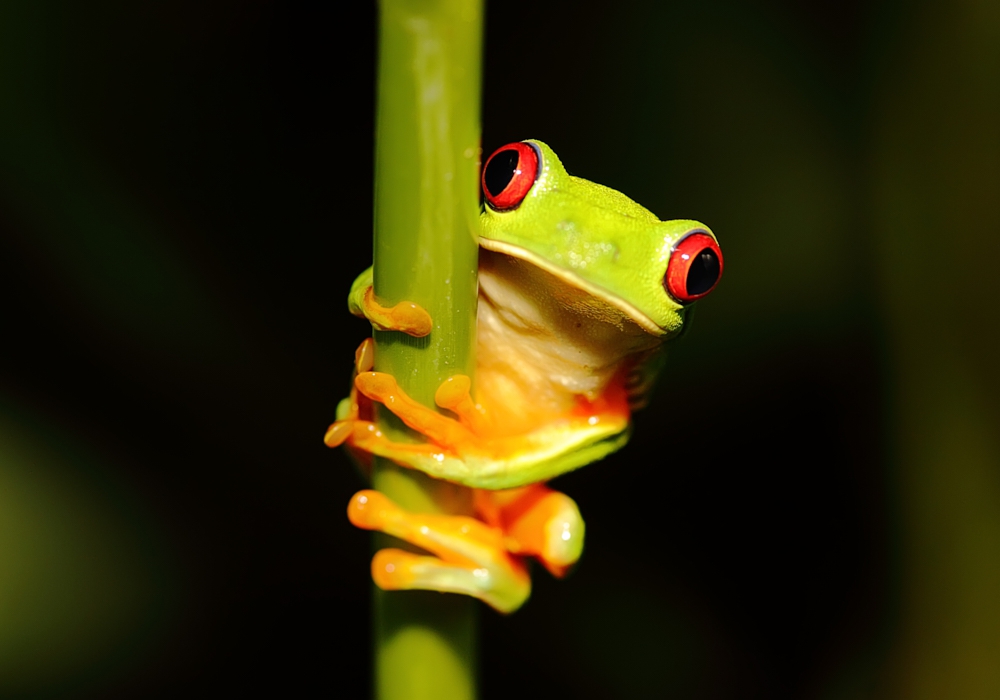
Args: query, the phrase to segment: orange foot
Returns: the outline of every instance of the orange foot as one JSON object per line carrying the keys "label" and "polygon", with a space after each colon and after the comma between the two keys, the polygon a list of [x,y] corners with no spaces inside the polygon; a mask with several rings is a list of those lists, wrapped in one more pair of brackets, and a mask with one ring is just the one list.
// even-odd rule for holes
{"label": "orange foot", "polygon": [[478,598],[501,612],[508,613],[520,607],[530,595],[530,580],[522,556],[536,556],[554,575],[561,576],[579,558],[582,548],[584,525],[575,503],[565,495],[537,484],[525,488],[496,492],[476,492],[477,511],[482,520],[470,517],[408,513],[377,491],[367,490],[356,493],[347,509],[351,523],[364,529],[381,531],[427,550],[431,555],[420,555],[397,549],[381,549],[372,560],[372,575],[376,584],[385,591],[418,589],[465,594]]}
{"label": "orange foot", "polygon": [[506,489],[548,480],[559,474],[598,460],[624,445],[628,438],[629,411],[623,390],[593,403],[581,403],[581,409],[568,414],[556,416],[549,422],[526,434],[510,436],[492,436],[486,415],[469,394],[470,385],[468,377],[458,375],[443,382],[436,393],[436,404],[454,413],[458,418],[448,417],[413,400],[401,389],[393,376],[385,373],[361,371],[355,378],[354,386],[358,394],[383,405],[411,428],[425,437],[427,443],[415,444],[394,442],[382,433],[371,419],[352,417],[350,410],[328,429],[324,442],[332,448],[344,443],[353,448],[388,458],[402,466],[420,470],[432,476],[475,488]]}

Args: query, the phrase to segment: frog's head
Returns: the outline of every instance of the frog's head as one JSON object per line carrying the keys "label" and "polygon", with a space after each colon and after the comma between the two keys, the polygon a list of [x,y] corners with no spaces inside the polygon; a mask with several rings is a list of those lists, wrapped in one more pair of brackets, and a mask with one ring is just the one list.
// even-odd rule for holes
{"label": "frog's head", "polygon": [[568,174],[555,153],[542,142],[531,140],[500,147],[487,161],[481,176],[485,203],[481,221],[481,247],[532,263],[572,286],[615,307],[649,333],[660,337],[680,330],[685,307],[711,292],[721,276],[724,261],[714,234],[699,222],[687,220],[659,221],[655,215],[617,191]]}

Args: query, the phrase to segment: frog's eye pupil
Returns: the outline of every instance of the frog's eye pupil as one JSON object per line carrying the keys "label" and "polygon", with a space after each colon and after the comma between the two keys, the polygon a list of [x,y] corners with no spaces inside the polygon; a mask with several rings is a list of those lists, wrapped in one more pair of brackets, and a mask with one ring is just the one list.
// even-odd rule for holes
{"label": "frog's eye pupil", "polygon": [[484,187],[488,195],[495,198],[500,195],[514,177],[520,156],[515,149],[497,151],[491,158],[484,173]]}
{"label": "frog's eye pupil", "polygon": [[688,271],[687,280],[687,292],[691,295],[700,295],[710,291],[719,278],[719,258],[712,249],[706,248],[695,256]]}
{"label": "frog's eye pupil", "polygon": [[706,233],[696,232],[686,236],[676,243],[672,251],[663,283],[668,294],[681,303],[689,303],[703,297],[713,290],[721,277],[723,269],[723,257],[716,240]]}
{"label": "frog's eye pupil", "polygon": [[487,161],[482,174],[482,185],[485,198],[491,208],[501,211],[513,209],[519,206],[528,193],[537,178],[539,170],[539,155],[530,143],[520,142],[506,145],[493,153]]}

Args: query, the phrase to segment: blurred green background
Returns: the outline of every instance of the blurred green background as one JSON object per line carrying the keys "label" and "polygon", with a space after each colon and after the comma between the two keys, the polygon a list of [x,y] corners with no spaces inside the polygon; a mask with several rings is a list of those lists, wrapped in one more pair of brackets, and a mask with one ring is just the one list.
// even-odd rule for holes
{"label": "blurred green background", "polygon": [[[565,583],[538,572],[530,604],[509,618],[481,611],[483,698],[996,698],[1000,689],[1000,318],[1000,206],[1000,5],[989,0],[895,2],[744,0],[528,3],[488,4],[483,150],[528,137],[546,140],[574,174],[620,189],[664,218],[698,218],[717,232],[726,256],[726,277],[670,354],[665,377],[626,451],[555,482],[581,505],[590,538],[581,565]],[[253,690],[352,698],[369,693],[369,536],[348,526],[343,508],[363,480],[320,439],[348,385],[352,353],[368,328],[345,311],[347,286],[370,259],[375,5],[221,0],[135,3],[99,0],[90,3],[12,2],[0,4],[0,294],[0,697],[171,697],[201,688],[228,696]]]}

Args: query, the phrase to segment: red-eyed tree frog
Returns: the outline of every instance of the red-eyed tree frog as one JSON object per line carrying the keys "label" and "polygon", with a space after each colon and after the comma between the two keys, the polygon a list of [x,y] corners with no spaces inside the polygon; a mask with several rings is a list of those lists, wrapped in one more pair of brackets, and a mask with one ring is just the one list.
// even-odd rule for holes
{"label": "red-eyed tree frog", "polygon": [[[372,343],[367,339],[356,352],[354,386],[324,438],[331,448],[346,443],[353,451],[383,456],[398,464],[474,489],[476,517],[408,513],[374,490],[356,493],[347,511],[355,526],[388,533],[428,551],[426,556],[389,548],[376,553],[372,563],[373,580],[384,589],[425,589],[473,595],[504,613],[519,608],[531,592],[524,556],[536,557],[553,574],[561,577],[582,553],[584,524],[575,502],[544,484],[552,478],[595,461],[624,446],[630,434],[630,412],[643,405],[661,366],[663,342],[681,332],[687,306],[714,290],[723,272],[723,257],[713,232],[692,220],[663,221],[618,191],[569,175],[553,151],[542,142],[531,140],[503,146],[491,155],[482,171],[484,204],[481,220],[475,393],[468,377],[458,375],[442,383],[434,399],[445,415],[409,399],[391,375],[372,371]],[[351,313],[368,318],[377,328],[423,336],[431,331],[431,318],[420,306],[406,302],[387,309],[373,296],[371,267],[355,280],[348,299]],[[391,442],[372,422],[372,402],[378,402],[427,439],[422,445]]]}

